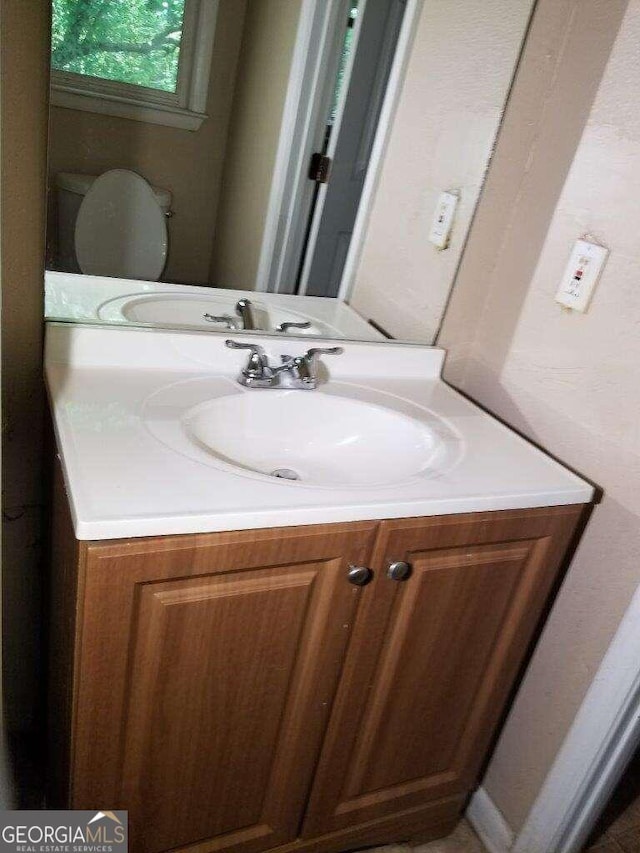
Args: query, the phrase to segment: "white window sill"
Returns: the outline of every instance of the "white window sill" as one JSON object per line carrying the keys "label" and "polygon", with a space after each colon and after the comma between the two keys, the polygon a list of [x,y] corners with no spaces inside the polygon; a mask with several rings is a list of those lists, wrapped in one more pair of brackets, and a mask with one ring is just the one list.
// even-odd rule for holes
{"label": "white window sill", "polygon": [[53,83],[51,91],[51,105],[59,107],[116,116],[126,119],[180,128],[192,131],[198,130],[207,115],[189,110],[166,105],[150,103],[139,103],[112,95],[97,95],[73,91]]}

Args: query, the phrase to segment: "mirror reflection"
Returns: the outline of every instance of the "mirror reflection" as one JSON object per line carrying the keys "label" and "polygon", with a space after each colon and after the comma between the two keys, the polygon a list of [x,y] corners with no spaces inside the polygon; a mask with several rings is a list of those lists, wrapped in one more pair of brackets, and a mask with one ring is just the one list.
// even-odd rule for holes
{"label": "mirror reflection", "polygon": [[453,279],[489,161],[534,0],[181,0],[52,0],[52,89],[49,142],[49,207],[46,312],[50,319],[204,329],[209,331],[256,330],[282,335],[432,342]]}

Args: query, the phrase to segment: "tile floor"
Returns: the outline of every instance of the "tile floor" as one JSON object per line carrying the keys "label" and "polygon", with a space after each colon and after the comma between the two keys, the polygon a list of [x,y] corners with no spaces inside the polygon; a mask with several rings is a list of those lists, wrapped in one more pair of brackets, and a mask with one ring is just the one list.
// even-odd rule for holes
{"label": "tile floor", "polygon": [[627,806],[611,823],[601,822],[600,830],[595,833],[591,843],[586,849],[586,853],[640,853],[640,801],[634,801]]}
{"label": "tile floor", "polygon": [[[462,820],[451,835],[445,838],[417,846],[399,845],[389,845],[367,850],[366,853],[486,853],[485,848],[467,822]],[[610,853],[610,851],[603,851],[603,853]]]}

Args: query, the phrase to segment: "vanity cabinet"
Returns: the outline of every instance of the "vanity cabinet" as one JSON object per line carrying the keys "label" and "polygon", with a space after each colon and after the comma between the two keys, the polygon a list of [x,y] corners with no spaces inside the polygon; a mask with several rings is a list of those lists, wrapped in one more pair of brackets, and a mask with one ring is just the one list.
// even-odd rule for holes
{"label": "vanity cabinet", "polygon": [[[191,851],[334,851],[412,838],[438,837],[452,829],[476,778],[583,508],[570,507],[109,541],[78,542],[71,531],[64,493],[58,483],[53,540],[50,707],[50,805],[83,809],[128,808],[132,850],[150,853],[187,848]],[[405,561],[411,568],[405,579],[390,579],[386,569],[392,561]],[[367,566],[374,574],[367,585],[356,585],[349,566]]]}
{"label": "vanity cabinet", "polygon": [[[580,511],[574,507],[381,521],[371,563],[377,578],[363,595],[323,747],[303,827],[304,838],[337,831],[398,815],[429,816],[428,802],[448,803],[456,812],[477,781],[479,770],[553,583]],[[388,577],[388,566],[399,560],[410,566],[410,574],[399,581]]]}

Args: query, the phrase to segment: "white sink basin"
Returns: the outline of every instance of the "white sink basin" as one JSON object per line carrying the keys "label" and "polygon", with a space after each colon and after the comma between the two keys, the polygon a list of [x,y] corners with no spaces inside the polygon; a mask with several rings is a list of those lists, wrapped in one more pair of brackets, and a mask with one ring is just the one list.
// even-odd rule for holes
{"label": "white sink basin", "polygon": [[[214,322],[205,319],[204,315],[220,316],[227,315],[240,323],[240,319],[235,310],[237,299],[218,295],[204,297],[194,294],[179,294],[167,292],[120,297],[106,301],[97,309],[98,319],[122,323],[123,321],[164,326],[212,330],[224,330],[229,327],[222,321]],[[272,332],[281,324],[287,322],[310,322],[307,329],[292,329],[287,333],[321,336],[342,337],[338,329],[299,312],[277,308],[252,299],[253,312],[256,324],[262,330]]]}
{"label": "white sink basin", "polygon": [[242,389],[229,381],[219,380],[218,389],[197,379],[164,388],[146,403],[144,414],[145,423],[153,435],[179,452],[204,463],[243,475],[271,481],[275,478],[290,485],[326,488],[386,487],[435,474],[451,464],[460,451],[460,442],[453,430],[433,413],[406,400],[361,386],[334,382],[314,391]]}
{"label": "white sink basin", "polygon": [[187,414],[183,422],[189,436],[222,460],[257,473],[301,481],[306,484],[326,486],[377,485],[395,483],[416,475],[428,466],[438,448],[441,439],[425,424],[392,410],[360,401],[301,391],[258,391],[251,394],[223,397],[197,407]]}

